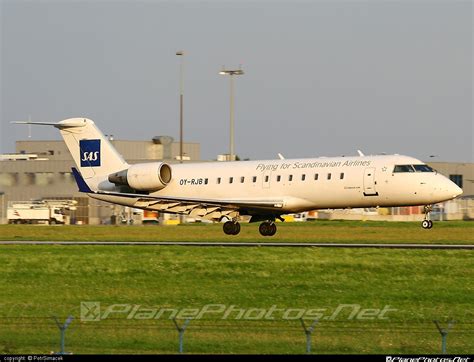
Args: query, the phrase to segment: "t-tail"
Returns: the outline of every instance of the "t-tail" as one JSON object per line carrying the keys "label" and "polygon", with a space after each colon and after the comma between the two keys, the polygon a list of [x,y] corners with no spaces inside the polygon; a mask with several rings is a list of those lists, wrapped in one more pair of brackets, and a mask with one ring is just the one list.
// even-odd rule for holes
{"label": "t-tail", "polygon": [[92,120],[84,118],[70,118],[57,123],[37,122],[15,122],[13,123],[40,125],[49,125],[59,129],[62,136],[75,162],[77,168],[89,189],[93,191],[97,191],[99,183],[107,179],[108,175],[127,169],[129,166],[109,141],[97,127]]}

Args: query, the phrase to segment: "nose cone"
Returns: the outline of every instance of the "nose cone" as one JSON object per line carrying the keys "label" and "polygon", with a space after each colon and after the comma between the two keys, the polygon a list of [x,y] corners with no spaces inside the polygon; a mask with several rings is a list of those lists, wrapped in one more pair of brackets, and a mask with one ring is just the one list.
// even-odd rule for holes
{"label": "nose cone", "polygon": [[433,196],[436,195],[437,202],[441,202],[451,200],[462,194],[463,190],[459,187],[452,181],[446,177],[441,175],[437,175],[437,182],[435,183],[434,192]]}
{"label": "nose cone", "polygon": [[452,195],[452,198],[454,198],[462,194],[463,192],[463,190],[453,182],[452,181],[450,186],[449,184],[449,191]]}
{"label": "nose cone", "polygon": [[462,194],[463,190],[457,185],[452,181],[446,178],[442,184],[441,189],[443,196],[447,199],[453,199]]}

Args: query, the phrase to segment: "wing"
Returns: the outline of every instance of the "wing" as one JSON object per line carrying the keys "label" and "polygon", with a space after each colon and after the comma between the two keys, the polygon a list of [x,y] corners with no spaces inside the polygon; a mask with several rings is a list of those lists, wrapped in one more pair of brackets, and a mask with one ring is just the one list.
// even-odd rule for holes
{"label": "wing", "polygon": [[219,220],[225,216],[231,218],[236,217],[239,213],[249,215],[256,215],[260,214],[273,215],[281,215],[284,204],[284,200],[280,199],[215,199],[189,198],[146,195],[142,194],[101,191],[94,192],[89,188],[79,172],[74,167],[72,170],[80,191],[86,193],[93,198],[108,202],[120,204],[137,208],[188,215],[192,217],[200,217],[215,220]]}
{"label": "wing", "polygon": [[250,215],[264,214],[271,215],[279,215],[283,212],[278,210],[284,206],[283,200],[256,200],[234,199],[220,200],[222,199],[209,199],[189,198],[157,196],[99,191],[100,192],[88,193],[91,197],[105,201],[133,206],[133,207],[171,213],[184,214],[193,217],[201,217],[215,220],[219,220],[224,216],[231,218],[236,217],[239,213]]}

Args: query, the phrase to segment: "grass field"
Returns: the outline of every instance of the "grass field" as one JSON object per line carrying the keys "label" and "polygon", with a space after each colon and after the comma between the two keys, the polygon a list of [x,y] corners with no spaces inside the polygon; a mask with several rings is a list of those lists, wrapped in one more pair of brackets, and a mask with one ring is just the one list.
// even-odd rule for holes
{"label": "grass field", "polygon": [[[312,338],[314,353],[440,353],[441,338],[433,323],[434,318],[444,322],[453,319],[457,322],[448,337],[448,352],[457,354],[474,352],[474,260],[472,251],[287,248],[206,248],[127,246],[11,246],[0,246],[0,353],[48,353],[59,349],[59,332],[51,316],[56,315],[64,319],[69,313],[75,317],[66,336],[66,350],[76,353],[176,353],[178,346],[178,334],[167,310],[157,319],[154,311],[168,309],[191,313],[190,309],[217,308],[235,308],[225,319],[222,312],[208,313],[191,321],[185,333],[185,351],[191,353],[305,353],[305,336],[297,316],[302,311],[311,317],[317,309],[321,316]],[[437,223],[432,230],[420,230],[418,224],[334,222],[319,222],[309,225],[294,224],[280,225],[278,241],[380,242],[473,243],[472,223]],[[238,241],[240,237],[223,237],[219,225],[211,226],[150,227],[88,227],[0,226],[1,239],[8,240],[149,240]],[[128,313],[115,313],[100,321],[80,321],[80,302],[101,302],[101,312],[118,303]],[[258,237],[255,225],[244,225],[242,239],[246,241],[274,239]],[[260,311],[268,312],[272,307],[284,310],[273,314],[274,319],[264,319]],[[366,311],[362,319],[350,314],[357,309]],[[379,311],[388,306],[389,310],[381,320]],[[342,305],[348,305],[336,317],[334,312]],[[240,309],[247,313],[239,318]]]}
{"label": "grass field", "polygon": [[219,242],[223,241],[242,242],[258,241],[263,242],[336,242],[345,243],[356,242],[379,243],[399,243],[474,244],[474,223],[461,221],[441,222],[436,222],[432,230],[423,230],[418,222],[329,221],[317,221],[303,223],[278,223],[278,233],[273,237],[262,237],[258,232],[258,224],[242,224],[241,233],[237,236],[228,236],[223,234],[221,224],[190,224],[174,226],[80,226],[14,225],[0,225],[0,240],[76,240],[88,241],[92,240],[105,241],[200,241]]}

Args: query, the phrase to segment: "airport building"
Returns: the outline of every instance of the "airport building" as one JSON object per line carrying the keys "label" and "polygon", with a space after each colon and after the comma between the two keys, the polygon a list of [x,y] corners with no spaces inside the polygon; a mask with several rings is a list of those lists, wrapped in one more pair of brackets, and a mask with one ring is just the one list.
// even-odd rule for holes
{"label": "airport building", "polygon": [[[113,222],[122,218],[130,218],[123,213],[129,211],[120,206],[102,202],[90,198],[79,192],[70,168],[74,166],[74,162],[63,140],[53,141],[27,141],[16,141],[16,153],[0,155],[0,222],[6,222],[6,209],[9,202],[16,201],[28,201],[44,199],[53,200],[76,200],[74,210],[66,211],[69,223],[80,224],[97,224]],[[147,141],[125,140],[114,140],[112,136],[108,138],[117,150],[125,159],[130,164],[155,161],[164,161],[171,164],[179,162],[180,146],[179,142],[174,142],[172,137],[166,136],[159,136]],[[200,144],[185,142],[183,146],[183,162],[200,161]]]}

